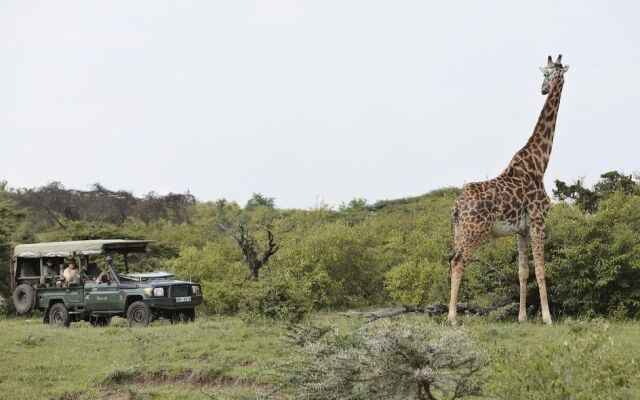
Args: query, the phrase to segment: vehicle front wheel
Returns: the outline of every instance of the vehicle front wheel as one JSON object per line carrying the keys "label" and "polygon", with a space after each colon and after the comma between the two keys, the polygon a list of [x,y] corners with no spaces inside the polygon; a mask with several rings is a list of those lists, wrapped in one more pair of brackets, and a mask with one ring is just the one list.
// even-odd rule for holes
{"label": "vehicle front wheel", "polygon": [[149,307],[142,301],[136,301],[131,304],[127,310],[127,318],[131,327],[141,327],[149,325],[151,314]]}
{"label": "vehicle front wheel", "polygon": [[68,311],[63,303],[56,303],[50,308],[49,313],[49,324],[53,326],[61,326],[68,327],[71,321],[70,320]]}

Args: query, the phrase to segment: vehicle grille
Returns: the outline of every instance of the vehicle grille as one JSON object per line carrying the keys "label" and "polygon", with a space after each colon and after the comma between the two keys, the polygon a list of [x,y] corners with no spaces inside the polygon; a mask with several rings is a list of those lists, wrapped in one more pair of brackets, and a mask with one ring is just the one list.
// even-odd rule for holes
{"label": "vehicle grille", "polygon": [[171,297],[184,297],[189,296],[189,286],[187,285],[175,285],[171,287]]}

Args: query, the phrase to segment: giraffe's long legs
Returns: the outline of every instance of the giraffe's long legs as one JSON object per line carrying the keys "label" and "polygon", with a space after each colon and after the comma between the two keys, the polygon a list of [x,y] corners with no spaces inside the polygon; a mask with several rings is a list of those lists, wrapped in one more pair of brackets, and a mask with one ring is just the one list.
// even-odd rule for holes
{"label": "giraffe's long legs", "polygon": [[448,320],[453,326],[457,326],[457,305],[459,288],[461,283],[463,271],[470,261],[471,258],[488,233],[489,225],[485,223],[478,228],[481,228],[472,233],[466,233],[461,236],[462,239],[456,246],[458,250],[451,261],[451,284],[450,301],[448,315]]}
{"label": "giraffe's long legs", "polygon": [[541,306],[543,322],[551,326],[552,322],[548,304],[545,276],[544,255],[544,222],[538,222],[530,225],[531,243],[535,267],[535,273],[540,295]]}
{"label": "giraffe's long legs", "polygon": [[519,267],[519,273],[520,295],[518,321],[522,323],[527,322],[526,306],[527,282],[529,274],[528,257],[528,252],[529,238],[528,233],[520,234],[519,232],[518,237]]}
{"label": "giraffe's long legs", "polygon": [[466,262],[461,259],[459,260],[452,260],[451,271],[451,284],[450,301],[448,315],[448,320],[453,326],[457,326],[457,305],[458,293],[462,277],[462,274],[466,266]]}

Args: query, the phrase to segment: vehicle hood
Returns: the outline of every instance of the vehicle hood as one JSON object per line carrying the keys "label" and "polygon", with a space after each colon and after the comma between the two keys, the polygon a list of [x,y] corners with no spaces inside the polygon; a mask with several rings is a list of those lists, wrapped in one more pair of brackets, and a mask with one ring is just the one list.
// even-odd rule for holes
{"label": "vehicle hood", "polygon": [[140,272],[138,273],[131,273],[119,274],[120,277],[124,279],[139,281],[160,280],[167,280],[173,277],[175,275],[165,272]]}
{"label": "vehicle hood", "polygon": [[163,286],[175,284],[192,284],[192,282],[174,279],[174,275],[170,273],[162,272],[141,272],[139,273],[131,273],[119,274],[120,282],[127,283],[133,283],[133,282],[152,285],[153,286]]}

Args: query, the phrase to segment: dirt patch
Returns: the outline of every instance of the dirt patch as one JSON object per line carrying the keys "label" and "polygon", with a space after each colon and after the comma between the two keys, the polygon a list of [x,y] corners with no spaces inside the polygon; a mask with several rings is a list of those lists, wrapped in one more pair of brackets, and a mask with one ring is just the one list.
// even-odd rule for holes
{"label": "dirt patch", "polygon": [[85,392],[73,392],[64,394],[56,400],[94,400],[98,398],[104,400],[141,400],[143,399],[140,395],[129,389],[120,389],[122,390],[111,391],[107,391],[104,393],[97,396],[94,394],[89,394]]}
{"label": "dirt patch", "polygon": [[262,385],[254,381],[246,379],[240,379],[227,375],[228,368],[223,366],[219,367],[212,367],[207,369],[196,371],[190,369],[186,369],[175,371],[161,369],[151,370],[139,366],[137,367],[122,369],[115,369],[106,376],[101,383],[104,386],[110,387],[122,385],[134,385],[140,387],[149,387],[161,385],[172,385],[177,384],[197,388],[231,386],[258,387]]}

